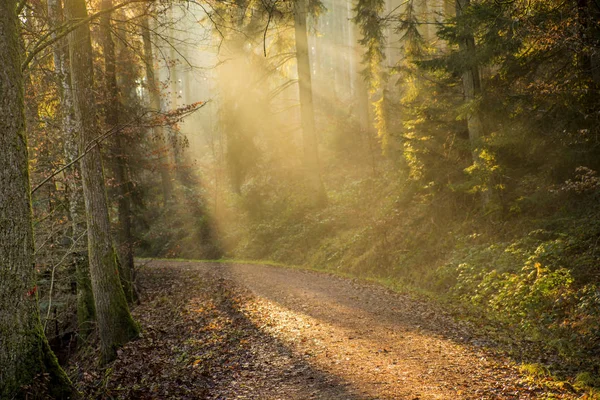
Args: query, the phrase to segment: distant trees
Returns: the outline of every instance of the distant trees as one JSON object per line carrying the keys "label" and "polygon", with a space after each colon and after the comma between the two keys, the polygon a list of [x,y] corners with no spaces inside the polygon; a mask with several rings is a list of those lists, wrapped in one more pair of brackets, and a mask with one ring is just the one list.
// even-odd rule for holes
{"label": "distant trees", "polygon": [[[149,20],[149,16],[142,16],[141,27],[141,34],[143,42],[143,61],[148,94],[149,98],[149,106],[152,111],[159,113],[162,111],[160,89],[157,79],[154,66],[155,60]],[[173,189],[172,178],[168,166],[170,150],[165,151],[158,151],[158,168],[161,180],[162,186],[163,204],[166,206],[173,194]],[[160,149],[159,144],[165,141],[165,134],[163,126],[160,124],[153,128],[154,139],[156,143],[155,148]]]}
{"label": "distant trees", "polygon": [[318,152],[318,145],[315,127],[315,121],[313,99],[312,77],[307,32],[307,13],[308,9],[306,0],[296,0],[294,11],[294,21],[296,56],[298,76],[300,107],[300,114],[303,140],[304,158],[304,165],[306,176],[308,183],[307,188],[311,193],[312,200],[317,205],[322,205],[326,203],[327,199],[321,176],[320,164]]}

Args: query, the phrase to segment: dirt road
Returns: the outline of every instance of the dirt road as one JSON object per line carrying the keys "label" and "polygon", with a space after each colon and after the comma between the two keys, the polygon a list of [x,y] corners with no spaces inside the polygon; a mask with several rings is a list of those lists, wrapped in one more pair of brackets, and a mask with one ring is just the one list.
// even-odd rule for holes
{"label": "dirt road", "polygon": [[349,390],[360,398],[387,399],[462,399],[537,398],[541,393],[522,383],[516,369],[507,360],[495,357],[489,352],[470,343],[468,330],[461,327],[441,310],[433,305],[393,293],[381,287],[314,272],[255,265],[229,265],[217,268],[224,276],[249,289],[255,295],[242,311],[260,328],[286,345],[298,356],[303,356],[312,367],[345,382]]}
{"label": "dirt road", "polygon": [[142,338],[128,344],[120,351],[119,358],[106,370],[94,370],[81,361],[73,371],[81,377],[78,385],[89,398],[184,399],[258,399],[262,400],[327,399],[499,399],[576,398],[568,392],[549,393],[526,382],[512,363],[483,346],[485,340],[472,338],[468,330],[431,303],[391,292],[380,286],[314,272],[266,266],[164,261],[151,261],[142,268],[140,278],[145,299],[133,312],[144,332]]}

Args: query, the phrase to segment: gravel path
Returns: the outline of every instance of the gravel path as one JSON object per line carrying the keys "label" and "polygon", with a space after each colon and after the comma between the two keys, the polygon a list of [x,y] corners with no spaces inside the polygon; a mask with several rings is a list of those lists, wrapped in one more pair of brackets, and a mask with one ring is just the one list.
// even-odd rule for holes
{"label": "gravel path", "polygon": [[319,399],[326,400],[409,399],[564,399],[577,398],[567,391],[550,393],[526,382],[511,361],[499,356],[487,347],[484,338],[471,336],[467,329],[434,304],[389,291],[381,286],[316,272],[259,265],[225,264],[170,261],[153,261],[145,264],[140,274],[144,302],[132,312],[143,328],[143,336],[120,349],[118,359],[106,369],[99,369],[91,364],[88,357],[75,362],[71,369],[78,386],[87,398],[108,399],[235,399],[286,400]]}
{"label": "gravel path", "polygon": [[304,357],[312,367],[347,382],[352,391],[363,398],[376,399],[514,399],[539,398],[539,390],[522,383],[518,372],[508,360],[497,357],[480,346],[473,345],[467,330],[456,323],[438,307],[391,292],[382,287],[310,271],[294,270],[258,265],[228,265],[217,269],[236,284],[249,289],[254,296],[245,306],[243,311],[260,329],[284,343],[296,354]]}

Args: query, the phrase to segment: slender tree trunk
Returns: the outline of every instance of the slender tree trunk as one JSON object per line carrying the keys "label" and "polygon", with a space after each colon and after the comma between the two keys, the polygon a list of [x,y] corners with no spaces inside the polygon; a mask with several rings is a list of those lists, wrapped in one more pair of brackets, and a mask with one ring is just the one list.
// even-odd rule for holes
{"label": "slender tree trunk", "polygon": [[364,48],[358,41],[361,36],[360,29],[356,23],[352,23],[354,36],[353,45],[353,54],[352,61],[355,66],[354,71],[354,95],[356,111],[358,118],[360,129],[360,140],[364,145],[364,150],[368,155],[370,162],[373,176],[376,176],[376,166],[373,149],[373,142],[374,132],[372,132],[373,123],[370,112],[369,90],[364,78],[361,73],[361,62],[364,57]]}
{"label": "slender tree trunk", "polygon": [[[160,112],[161,108],[160,91],[157,82],[154,69],[154,59],[148,17],[144,17],[141,24],[143,45],[144,45],[144,60],[146,68],[146,78],[150,100],[150,107],[153,111]],[[165,160],[159,161],[159,170],[161,178],[164,203],[166,205],[172,196],[173,190],[171,175],[168,168],[169,152],[167,149]],[[154,128],[154,134],[157,143],[164,142],[165,138],[164,128],[161,125]]]}
{"label": "slender tree trunk", "polygon": [[[96,145],[80,161],[88,231],[88,246],[92,287],[94,295],[103,362],[108,362],[116,357],[116,349],[138,335],[140,329],[131,317],[124,292],[120,280],[117,260],[111,238],[109,217],[100,149]],[[68,35],[72,86],[79,138],[79,153],[86,151],[100,133],[95,112],[92,52],[89,24],[83,24]],[[65,0],[67,20],[72,22],[87,18],[86,0]]]}
{"label": "slender tree trunk", "polygon": [[[471,142],[473,162],[477,164],[480,160],[480,141],[483,134],[483,125],[479,113],[475,111],[468,114],[467,120],[470,144]],[[481,82],[479,68],[475,65],[463,71],[462,78],[465,100],[472,103],[481,93]],[[475,41],[473,35],[469,35],[459,43],[460,48],[465,54],[465,56],[471,59],[475,56]],[[470,0],[456,0],[456,13],[457,17],[462,16],[467,8],[470,7]]]}
{"label": "slender tree trunk", "polygon": [[22,386],[32,384],[35,377],[44,373],[48,374],[49,393],[55,398],[68,398],[71,392],[70,382],[60,367],[46,340],[40,320],[35,280],[33,231],[24,107],[23,78],[21,67],[18,19],[15,0],[2,0],[0,4],[0,86],[0,398],[26,397],[21,391]]}
{"label": "slender tree trunk", "polygon": [[[129,181],[127,171],[124,145],[120,134],[116,134],[113,141],[113,153],[116,158],[112,164],[117,187],[118,197],[117,203],[119,224],[119,244],[120,278],[127,300],[131,303],[137,300],[134,288],[134,268],[132,222],[130,202],[130,195],[128,191]],[[120,104],[119,88],[117,84],[115,46],[112,38],[111,27],[111,13],[102,15],[100,24],[105,65],[106,103],[104,108],[106,122],[111,128],[115,128],[119,124]],[[102,0],[102,10],[110,9],[113,4],[112,0]]]}
{"label": "slender tree trunk", "polygon": [[[473,163],[476,165],[482,165],[481,153],[482,151],[482,145],[481,140],[484,135],[484,129],[480,113],[476,108],[468,113],[467,118],[467,127],[468,131]],[[465,99],[467,103],[472,103],[482,94],[479,66],[475,64],[463,71],[462,80]],[[471,62],[475,57],[475,40],[473,35],[469,33],[459,44],[460,49]],[[470,6],[471,0],[456,0],[456,16],[460,18]],[[486,190],[481,192],[482,207],[486,207],[490,199],[490,191],[492,190],[489,186]]]}
{"label": "slender tree trunk", "polygon": [[312,194],[313,201],[315,205],[322,205],[326,203],[327,199],[321,176],[314,116],[311,70],[310,64],[307,31],[307,0],[297,0],[295,4],[295,38],[299,87],[299,93],[301,112],[301,122],[303,134],[304,162],[309,188]]}
{"label": "slender tree trunk", "polygon": [[[174,7],[172,4],[169,10],[169,17],[171,21],[171,25],[169,29],[169,37],[175,43],[171,43],[169,47],[169,56],[171,64],[169,68],[170,82],[170,91],[171,111],[178,110],[181,102],[180,95],[180,76],[179,53],[176,52],[175,45],[176,32],[173,26],[175,20]],[[185,186],[190,186],[190,179],[184,165],[183,148],[181,139],[181,133],[174,128],[169,128],[170,133],[169,137],[172,148],[173,160],[177,179],[179,183]]]}
{"label": "slender tree trunk", "polygon": [[[78,333],[80,339],[85,340],[93,330],[93,321],[95,317],[95,309],[90,277],[87,250],[87,237],[84,224],[84,216],[80,214],[84,209],[80,170],[79,166],[76,162],[66,173],[66,185],[72,240],[79,243],[75,248],[72,261],[76,268]],[[73,162],[78,156],[78,151],[76,139],[77,134],[68,60],[67,39],[57,41],[53,49],[53,54],[55,70],[58,80],[59,93],[61,102],[60,108],[62,133],[65,157],[67,163]],[[48,13],[51,26],[56,29],[64,20],[61,0],[48,0]]]}

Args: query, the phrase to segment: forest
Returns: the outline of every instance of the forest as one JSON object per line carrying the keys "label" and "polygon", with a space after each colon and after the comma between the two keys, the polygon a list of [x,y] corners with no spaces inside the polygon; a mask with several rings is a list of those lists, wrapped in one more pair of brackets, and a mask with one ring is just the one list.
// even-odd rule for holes
{"label": "forest", "polygon": [[0,399],[600,399],[600,1],[587,0],[0,0]]}

